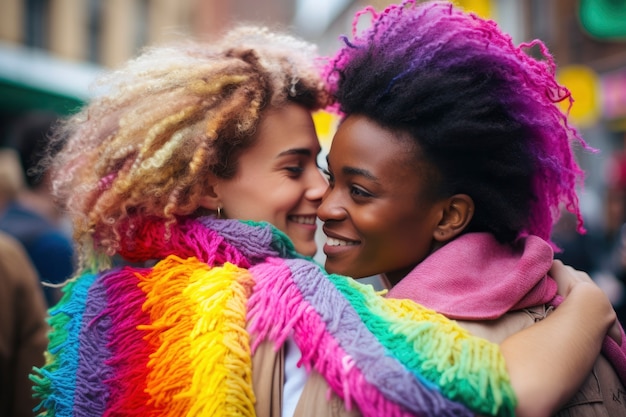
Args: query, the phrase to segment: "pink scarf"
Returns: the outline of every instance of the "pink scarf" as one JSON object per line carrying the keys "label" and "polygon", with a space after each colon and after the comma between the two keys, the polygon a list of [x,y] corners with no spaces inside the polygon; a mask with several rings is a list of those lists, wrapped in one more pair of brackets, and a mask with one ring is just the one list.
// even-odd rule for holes
{"label": "pink scarf", "polygon": [[[401,281],[389,291],[388,297],[410,299],[434,310],[450,318],[462,320],[490,320],[498,318],[507,312],[543,304],[559,305],[563,298],[557,294],[557,283],[547,275],[553,260],[553,249],[541,238],[532,235],[520,240],[513,245],[502,245],[489,233],[468,233],[450,242],[430,255],[416,267]],[[622,346],[608,336],[604,339],[602,352],[613,365],[622,383],[626,384],[626,336],[622,327]]]}

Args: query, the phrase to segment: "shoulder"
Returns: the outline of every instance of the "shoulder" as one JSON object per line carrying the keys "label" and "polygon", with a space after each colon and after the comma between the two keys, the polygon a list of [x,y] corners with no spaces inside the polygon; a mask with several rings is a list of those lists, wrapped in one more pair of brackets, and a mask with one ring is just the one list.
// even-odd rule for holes
{"label": "shoulder", "polygon": [[494,343],[500,343],[509,336],[522,330],[530,326],[535,323],[535,315],[539,314],[538,310],[544,310],[543,306],[540,306],[527,309],[509,312],[495,320],[468,321],[458,320],[457,323],[474,335],[488,340]]}

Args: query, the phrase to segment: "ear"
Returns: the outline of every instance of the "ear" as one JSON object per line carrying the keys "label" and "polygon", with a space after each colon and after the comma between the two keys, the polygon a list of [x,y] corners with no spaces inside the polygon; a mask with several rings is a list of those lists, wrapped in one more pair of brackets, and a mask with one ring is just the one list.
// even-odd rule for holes
{"label": "ear", "polygon": [[475,207],[472,198],[465,194],[455,194],[447,199],[443,210],[441,219],[434,232],[434,240],[441,242],[446,242],[453,239],[463,232],[472,219]]}
{"label": "ear", "polygon": [[221,200],[219,192],[219,180],[211,175],[210,177],[206,179],[206,182],[203,193],[199,200],[199,205],[204,208],[214,211],[217,211],[218,207],[222,208],[221,207]]}

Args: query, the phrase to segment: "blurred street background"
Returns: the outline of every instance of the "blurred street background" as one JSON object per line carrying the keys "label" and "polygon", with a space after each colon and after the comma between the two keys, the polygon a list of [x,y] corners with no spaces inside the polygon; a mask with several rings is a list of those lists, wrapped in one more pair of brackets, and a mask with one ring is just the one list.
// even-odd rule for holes
{"label": "blurred street background", "polygon": [[[89,84],[101,70],[114,68],[136,54],[144,46],[189,37],[210,40],[237,23],[249,22],[287,30],[318,44],[322,54],[330,54],[337,48],[339,35],[350,33],[353,14],[369,4],[380,10],[390,2],[375,0],[148,0],[0,0],[0,138],[4,143],[14,121],[29,112],[43,110],[62,115],[70,114],[89,98]],[[564,249],[558,256],[573,266],[588,271],[613,299],[616,308],[626,310],[626,227],[626,48],[626,0],[458,0],[457,4],[482,16],[493,19],[519,43],[540,37],[548,46],[557,61],[559,81],[572,91],[575,101],[571,113],[573,122],[597,153],[579,153],[579,162],[587,172],[587,180],[580,194],[588,234],[581,236],[575,232],[575,221],[565,215],[555,231],[555,239]],[[335,118],[323,113],[315,116],[322,142],[326,148],[332,136]]]}

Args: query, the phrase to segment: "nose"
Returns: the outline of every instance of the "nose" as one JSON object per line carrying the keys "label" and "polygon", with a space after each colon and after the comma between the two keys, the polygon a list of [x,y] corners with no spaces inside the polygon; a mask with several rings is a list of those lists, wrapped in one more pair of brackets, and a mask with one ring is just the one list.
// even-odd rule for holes
{"label": "nose", "polygon": [[318,217],[321,221],[326,222],[333,220],[341,220],[345,214],[345,212],[342,208],[339,202],[338,192],[334,189],[328,186],[327,189],[318,208],[317,213]]}
{"label": "nose", "polygon": [[321,201],[322,198],[328,187],[328,183],[326,179],[322,174],[318,168],[311,170],[311,173],[306,193],[305,195],[308,200],[315,201]]}

